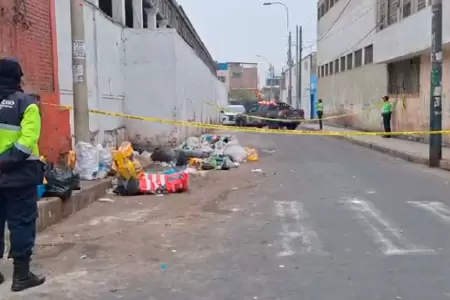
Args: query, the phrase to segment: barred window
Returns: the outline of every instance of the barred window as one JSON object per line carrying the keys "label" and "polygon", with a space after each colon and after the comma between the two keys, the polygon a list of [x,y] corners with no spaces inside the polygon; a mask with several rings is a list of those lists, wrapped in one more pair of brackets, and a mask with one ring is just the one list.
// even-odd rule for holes
{"label": "barred window", "polygon": [[321,77],[324,77],[325,75],[324,67],[322,64],[321,69]]}
{"label": "barred window", "polygon": [[327,63],[325,66],[325,76],[329,76],[329,66]]}
{"label": "barred window", "polygon": [[334,74],[333,62],[331,62],[329,63],[330,75],[332,75]]}
{"label": "barred window", "polygon": [[389,93],[394,95],[399,94],[418,94],[420,91],[420,64],[421,62],[420,57],[414,57],[414,58],[388,64],[388,73]]}
{"label": "barred window", "polygon": [[351,70],[353,67],[353,53],[351,53],[347,55],[347,70]]}
{"label": "barred window", "polygon": [[362,53],[362,49],[358,49],[360,50],[355,51],[354,56],[355,54],[355,68],[363,66],[362,65],[362,57],[363,59]]}
{"label": "barred window", "polygon": [[335,73],[339,73],[339,59],[336,59],[334,63],[334,67]]}
{"label": "barred window", "polygon": [[373,63],[373,45],[368,45],[370,46],[365,47],[364,52],[364,64],[369,64]]}
{"label": "barred window", "polygon": [[418,0],[417,9],[418,11],[423,9],[426,8],[426,0]]}
{"label": "barred window", "polygon": [[340,70],[341,72],[345,72],[346,68],[346,57],[344,56],[343,55],[340,59]]}

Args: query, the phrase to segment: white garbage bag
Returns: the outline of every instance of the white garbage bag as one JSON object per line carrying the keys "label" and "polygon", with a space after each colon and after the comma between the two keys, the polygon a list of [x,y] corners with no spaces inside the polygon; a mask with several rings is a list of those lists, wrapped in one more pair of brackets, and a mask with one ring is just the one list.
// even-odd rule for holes
{"label": "white garbage bag", "polygon": [[99,152],[97,148],[90,144],[85,142],[78,142],[75,147],[76,159],[76,163],[75,167],[74,172],[79,175],[81,180],[95,180],[99,171]]}
{"label": "white garbage bag", "polygon": [[223,147],[223,154],[230,157],[234,161],[232,162],[238,163],[240,164],[246,160],[247,156],[247,152],[245,148],[244,148],[236,142],[231,141]]}
{"label": "white garbage bag", "polygon": [[97,174],[97,178],[102,179],[102,178],[106,178],[109,172],[111,171],[113,162],[113,156],[111,150],[103,147],[100,143],[99,145],[98,143],[97,148],[99,155],[99,170]]}

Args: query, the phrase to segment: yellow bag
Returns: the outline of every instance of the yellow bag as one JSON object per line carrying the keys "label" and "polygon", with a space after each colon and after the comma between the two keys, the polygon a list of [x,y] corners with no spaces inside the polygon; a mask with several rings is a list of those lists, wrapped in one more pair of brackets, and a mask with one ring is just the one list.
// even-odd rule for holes
{"label": "yellow bag", "polygon": [[123,142],[117,151],[123,153],[124,156],[127,157],[131,157],[133,155],[134,151],[134,150],[130,142]]}
{"label": "yellow bag", "polygon": [[69,168],[74,169],[76,164],[76,155],[75,151],[70,151],[68,157],[68,163],[67,161]]}
{"label": "yellow bag", "polygon": [[247,161],[257,161],[259,160],[259,156],[257,150],[253,148],[246,148],[247,156]]}

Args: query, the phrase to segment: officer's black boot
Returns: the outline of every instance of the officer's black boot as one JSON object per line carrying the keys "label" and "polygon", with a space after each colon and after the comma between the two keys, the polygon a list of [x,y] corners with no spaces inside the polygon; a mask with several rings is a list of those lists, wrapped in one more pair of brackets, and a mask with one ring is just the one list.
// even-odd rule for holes
{"label": "officer's black boot", "polygon": [[30,271],[30,258],[20,259],[14,259],[14,265],[13,280],[11,289],[13,292],[17,292],[41,285],[45,282],[45,277],[41,277],[34,274]]}
{"label": "officer's black boot", "polygon": [[0,271],[0,283],[1,285],[4,281],[5,280],[3,275]]}

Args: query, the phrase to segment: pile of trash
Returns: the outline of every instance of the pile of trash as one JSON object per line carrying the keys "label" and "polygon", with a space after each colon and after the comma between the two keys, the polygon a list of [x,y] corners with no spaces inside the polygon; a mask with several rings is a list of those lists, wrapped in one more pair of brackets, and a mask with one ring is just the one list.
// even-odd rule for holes
{"label": "pile of trash", "polygon": [[[209,135],[203,135],[200,137],[190,137],[178,147],[174,148],[168,147],[155,148],[152,153],[145,151],[140,154],[134,151],[129,143],[127,146],[128,150],[124,153],[119,149],[118,153],[128,162],[122,165],[130,164],[130,167],[126,168],[130,172],[118,172],[117,182],[114,192],[119,195],[126,196],[149,194],[156,194],[179,193],[189,191],[189,176],[195,174],[203,174],[203,172],[210,170],[228,170],[239,167],[243,163],[247,161],[258,161],[258,153],[255,149],[242,147],[237,139],[231,136]],[[136,172],[132,171],[131,160],[138,155],[142,157],[150,157],[149,161],[159,165],[167,169],[159,171],[146,171]],[[113,161],[116,162],[116,156]]]}

